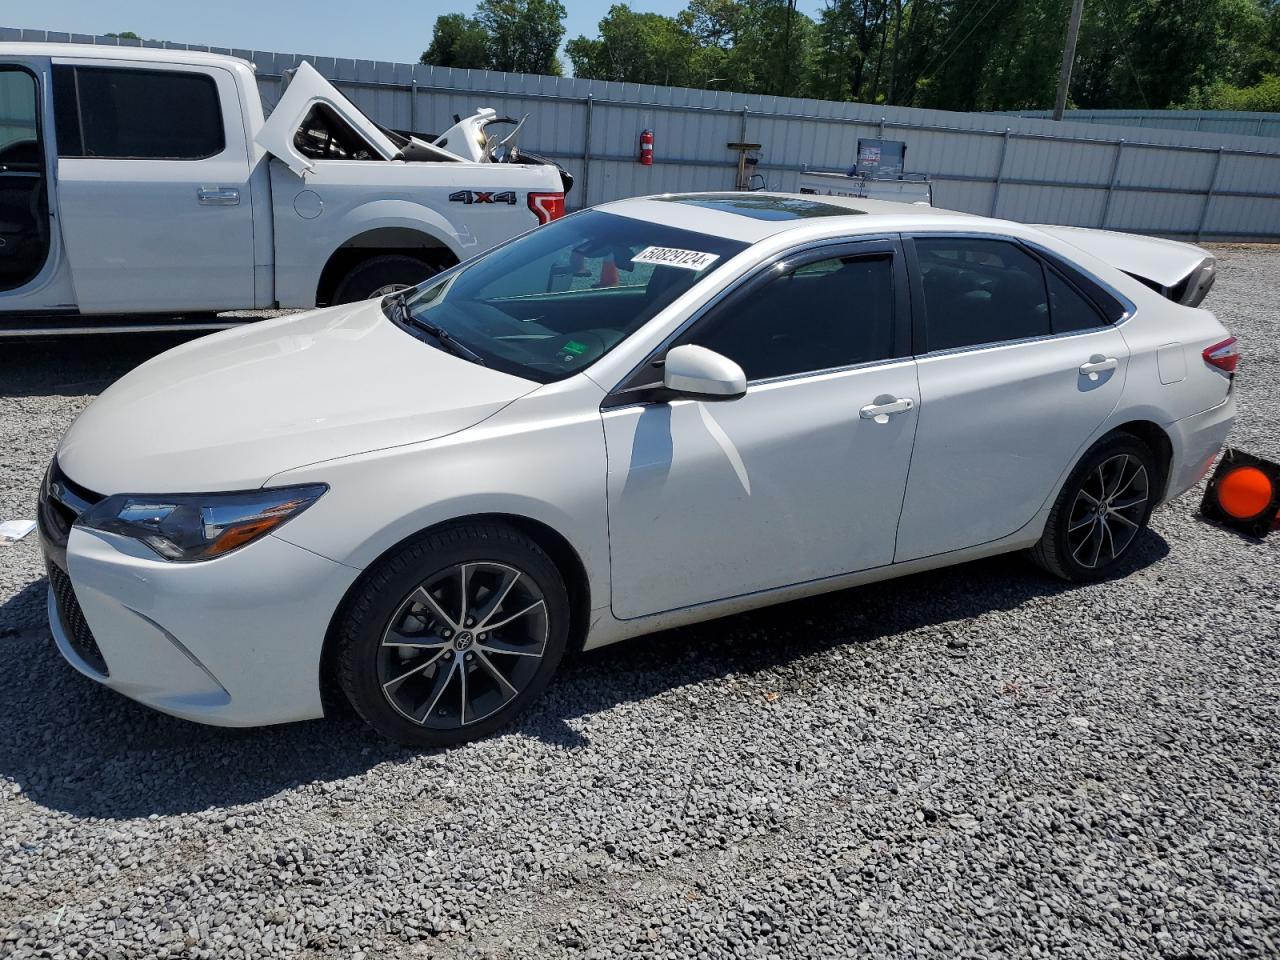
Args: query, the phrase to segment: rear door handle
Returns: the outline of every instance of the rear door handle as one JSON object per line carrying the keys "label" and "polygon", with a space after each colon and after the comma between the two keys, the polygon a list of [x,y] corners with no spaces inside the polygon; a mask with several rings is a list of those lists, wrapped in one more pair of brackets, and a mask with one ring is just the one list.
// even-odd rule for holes
{"label": "rear door handle", "polygon": [[861,407],[859,413],[861,419],[872,420],[878,423],[887,423],[891,416],[901,414],[912,410],[914,406],[913,400],[909,398],[895,398],[888,395],[877,397],[874,403]]}
{"label": "rear door handle", "polygon": [[1118,359],[1106,357],[1100,354],[1094,354],[1089,361],[1079,367],[1080,374],[1086,376],[1091,380],[1097,380],[1101,373],[1117,369]]}
{"label": "rear door handle", "polygon": [[207,205],[238,205],[240,201],[240,192],[237,188],[223,187],[199,187],[197,193],[199,203]]}

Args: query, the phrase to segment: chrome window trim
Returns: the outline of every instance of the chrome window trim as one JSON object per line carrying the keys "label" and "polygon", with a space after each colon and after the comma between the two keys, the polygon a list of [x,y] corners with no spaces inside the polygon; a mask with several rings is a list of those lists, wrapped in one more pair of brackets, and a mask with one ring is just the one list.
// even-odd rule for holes
{"label": "chrome window trim", "polygon": [[916,360],[923,360],[988,350],[1032,344],[1098,334],[1114,328],[1116,324],[1107,323],[1091,328],[1054,334],[1048,334],[1011,340],[995,341],[987,343],[940,349],[917,355]]}

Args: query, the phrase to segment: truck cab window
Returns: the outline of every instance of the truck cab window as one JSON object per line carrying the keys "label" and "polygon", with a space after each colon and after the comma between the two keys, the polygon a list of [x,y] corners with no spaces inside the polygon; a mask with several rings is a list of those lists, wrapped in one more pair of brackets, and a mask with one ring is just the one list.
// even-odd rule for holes
{"label": "truck cab window", "polygon": [[0,290],[16,289],[32,280],[44,264],[49,248],[49,218],[35,76],[18,66],[0,65],[0,163]]}
{"label": "truck cab window", "polygon": [[334,111],[325,104],[316,104],[310,111],[294,136],[294,144],[299,153],[311,159],[368,160],[378,160],[382,159],[372,147]]}
{"label": "truck cab window", "polygon": [[216,156],[226,148],[222,111],[214,78],[204,73],[124,68],[54,66],[55,110],[60,158],[198,160]]}

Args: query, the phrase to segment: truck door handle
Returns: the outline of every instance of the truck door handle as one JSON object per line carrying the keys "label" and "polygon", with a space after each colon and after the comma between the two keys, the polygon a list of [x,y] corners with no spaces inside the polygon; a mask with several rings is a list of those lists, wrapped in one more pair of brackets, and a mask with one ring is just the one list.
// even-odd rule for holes
{"label": "truck door handle", "polygon": [[885,396],[877,397],[874,403],[861,407],[859,412],[860,418],[883,424],[888,422],[890,416],[904,413],[913,409],[915,403],[909,398],[896,398],[885,394]]}
{"label": "truck door handle", "polygon": [[198,202],[205,205],[238,205],[240,201],[240,192],[237,188],[223,187],[201,187],[197,189]]}
{"label": "truck door handle", "polygon": [[1101,373],[1117,369],[1118,359],[1106,357],[1100,354],[1095,354],[1089,361],[1080,366],[1079,370],[1080,374],[1086,376],[1091,380],[1097,381]]}

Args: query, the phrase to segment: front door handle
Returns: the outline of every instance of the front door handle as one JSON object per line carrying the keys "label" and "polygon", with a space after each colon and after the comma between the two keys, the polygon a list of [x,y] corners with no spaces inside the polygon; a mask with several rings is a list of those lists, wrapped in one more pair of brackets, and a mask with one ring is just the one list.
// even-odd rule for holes
{"label": "front door handle", "polygon": [[1091,380],[1097,381],[1101,373],[1114,370],[1118,367],[1118,359],[1111,357],[1106,357],[1100,354],[1095,354],[1084,364],[1079,367],[1080,374],[1086,376]]}
{"label": "front door handle", "polygon": [[223,187],[199,187],[197,193],[199,203],[206,205],[238,205],[240,201],[240,192],[237,188]]}
{"label": "front door handle", "polygon": [[871,420],[882,424],[887,423],[891,416],[901,414],[912,410],[914,406],[913,400],[909,398],[896,398],[889,395],[876,397],[876,401],[860,408],[859,414],[862,419]]}

